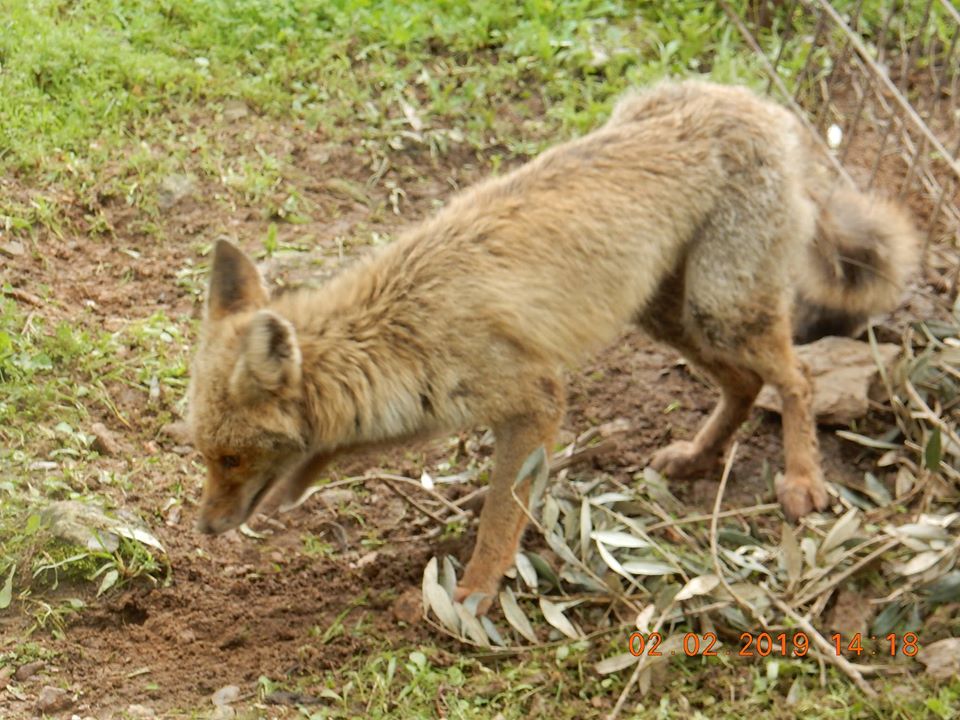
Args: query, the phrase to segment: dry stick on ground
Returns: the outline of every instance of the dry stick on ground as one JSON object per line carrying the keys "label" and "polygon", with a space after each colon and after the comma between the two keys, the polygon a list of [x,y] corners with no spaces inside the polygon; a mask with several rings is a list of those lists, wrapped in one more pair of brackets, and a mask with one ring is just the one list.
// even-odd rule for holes
{"label": "dry stick on ground", "polygon": [[[711,551],[717,576],[728,592],[737,602],[760,620],[761,624],[767,627],[765,621],[741,598],[732,589],[722,573],[717,552],[716,533],[719,508],[737,449],[738,445],[735,441],[725,465],[711,520]],[[642,671],[646,665],[645,661],[647,656],[643,656],[636,666],[619,697],[615,706],[606,720],[616,720],[620,713],[628,695],[639,678]],[[672,600],[667,608],[663,611],[654,629],[657,632],[674,604]]]}
{"label": "dry stick on ground", "polygon": [[463,519],[467,517],[466,513],[454,503],[442,495],[432,490],[425,487],[420,481],[400,475],[379,472],[375,472],[368,475],[352,478],[352,480],[366,483],[372,480],[380,480],[389,483],[390,481],[402,483],[415,487],[424,492],[453,512],[455,517],[450,520]]}
{"label": "dry stick on ground", "polygon": [[43,299],[27,291],[16,288],[3,288],[3,294],[21,302],[37,307],[42,307],[47,304]]}
{"label": "dry stick on ground", "polygon": [[[768,503],[746,508],[739,508],[723,511],[717,514],[718,518],[747,516],[767,513],[780,510],[781,507],[779,503]],[[672,527],[683,524],[694,524],[709,520],[714,516],[711,514],[700,514],[685,516],[673,520],[665,521],[653,524],[644,528],[648,533],[653,531]]]}
{"label": "dry stick on ground", "polygon": [[710,550],[715,572],[722,585],[735,602],[753,616],[767,629],[767,621],[750,604],[734,591],[725,576],[719,559],[717,531],[721,505],[726,486],[738,448],[738,443],[734,442],[730,450],[721,478],[711,516],[710,531]]}
{"label": "dry stick on ground", "polygon": [[383,479],[384,484],[394,493],[416,510],[427,516],[434,521],[441,527],[446,527],[447,521],[437,515],[425,507],[419,504],[408,495],[398,488],[391,480]]}
{"label": "dry stick on ground", "polygon": [[857,686],[865,694],[870,697],[877,697],[877,693],[874,689],[864,678],[859,668],[841,655],[836,654],[835,649],[811,623],[776,596],[766,588],[761,586],[773,604],[796,624],[821,651],[822,657],[845,673]]}

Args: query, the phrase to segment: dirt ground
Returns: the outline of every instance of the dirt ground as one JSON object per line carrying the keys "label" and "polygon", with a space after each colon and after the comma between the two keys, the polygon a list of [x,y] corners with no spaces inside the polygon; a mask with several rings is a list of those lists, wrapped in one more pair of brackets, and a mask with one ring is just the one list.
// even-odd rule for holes
{"label": "dirt ground", "polygon": [[[219,688],[233,683],[251,697],[260,676],[277,679],[320,675],[364,655],[402,643],[415,643],[431,630],[398,622],[390,608],[405,589],[418,587],[427,558],[444,550],[464,559],[472,543],[472,531],[452,540],[438,541],[423,520],[381,484],[369,482],[314,496],[293,512],[251,523],[267,537],[257,540],[234,533],[212,539],[192,531],[202,478],[197,456],[161,431],[165,419],[138,389],[109,387],[129,428],[100,406],[90,406],[90,422],[102,421],[114,432],[122,448],[120,455],[101,459],[102,468],[135,473],[136,489],[117,500],[148,518],[168,551],[172,569],[169,582],[157,588],[141,583],[98,599],[88,594],[89,608],[69,626],[64,639],[44,643],[58,652],[56,680],[81,695],[71,712],[104,718],[139,703],[160,712],[209,706],[209,696]],[[161,310],[177,322],[197,317],[201,306],[192,288],[177,281],[181,270],[206,262],[197,251],[221,235],[236,238],[247,251],[259,249],[271,221],[258,208],[222,201],[214,177],[197,175],[190,193],[160,212],[161,233],[144,233],[138,212],[118,197],[101,197],[96,211],[109,218],[113,236],[95,237],[77,231],[46,237],[43,258],[26,258],[8,271],[8,283],[27,291],[41,283],[50,284],[55,303],[35,311],[59,317],[76,317],[112,330]],[[358,251],[342,239],[396,233],[399,226],[429,213],[436,202],[484,174],[469,152],[433,162],[424,150],[400,155],[385,177],[403,184],[402,215],[393,215],[385,183],[370,186],[371,166],[357,151],[252,116],[221,129],[222,142],[243,148],[253,139],[286,162],[314,212],[306,225],[279,224],[279,241],[308,237],[313,244],[307,253],[279,254],[264,264],[271,281],[291,285],[327,274]],[[601,423],[624,417],[632,427],[618,449],[572,471],[576,474],[606,472],[629,484],[654,450],[674,438],[689,437],[710,411],[716,394],[672,352],[633,332],[570,377],[567,437]],[[730,508],[773,499],[763,473],[763,463],[782,466],[779,418],[756,409],[740,435],[741,451],[725,502]],[[361,474],[374,467],[415,477],[450,461],[449,473],[483,458],[457,451],[457,441],[440,441],[423,448],[401,448],[388,455],[361,459],[337,468],[334,479]],[[827,477],[855,484],[868,466],[859,453],[823,428],[821,440]],[[672,487],[693,511],[712,507],[718,477]],[[163,509],[177,483],[185,485],[187,502],[177,518]],[[361,202],[326,181],[336,176],[369,193],[370,202]],[[59,198],[80,219],[92,212],[75,197]],[[10,616],[0,621],[4,634],[22,632],[25,620]],[[308,536],[335,546],[333,554],[308,552]],[[364,625],[365,633],[330,632],[344,611],[343,626]],[[8,707],[10,718],[29,712],[30,703]],[[30,195],[8,178],[2,191]],[[164,405],[174,408],[179,398],[169,397]],[[29,692],[47,680],[22,686]],[[477,441],[480,431],[464,436]]]}

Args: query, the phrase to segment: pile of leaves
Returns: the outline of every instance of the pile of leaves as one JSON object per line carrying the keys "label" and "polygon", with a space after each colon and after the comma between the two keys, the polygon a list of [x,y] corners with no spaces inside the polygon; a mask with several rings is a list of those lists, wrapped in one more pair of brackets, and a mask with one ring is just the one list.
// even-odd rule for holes
{"label": "pile of leaves", "polygon": [[[476,617],[477,598],[455,603],[456,562],[448,557],[431,560],[423,576],[424,616],[439,630],[470,646],[503,653],[621,633],[623,651],[600,661],[595,669],[602,674],[634,667],[634,680],[649,686],[652,666],[674,654],[711,654],[721,648],[734,654],[746,643],[762,656],[770,652],[769,642],[792,644],[784,655],[816,657],[835,665],[868,693],[874,692],[864,677],[902,668],[903,658],[916,656],[936,674],[960,659],[960,634],[955,627],[935,638],[920,628],[940,607],[960,603],[960,371],[960,322],[916,323],[904,334],[902,356],[892,367],[877,363],[896,425],[880,437],[840,429],[838,434],[876,456],[876,473],[867,472],[860,487],[831,484],[832,507],[793,526],[782,522],[778,504],[720,510],[729,470],[736,462],[736,444],[729,454],[712,513],[689,515],[661,476],[647,467],[630,487],[608,477],[570,477],[566,468],[548,486],[544,451],[531,454],[516,483],[533,481],[534,508],[529,517],[542,539],[542,552],[520,552],[491,614]],[[862,610],[846,627],[830,626],[841,617],[831,610],[845,592]],[[590,450],[574,443],[554,460],[561,466],[573,454]],[[859,663],[861,653],[880,663]]]}

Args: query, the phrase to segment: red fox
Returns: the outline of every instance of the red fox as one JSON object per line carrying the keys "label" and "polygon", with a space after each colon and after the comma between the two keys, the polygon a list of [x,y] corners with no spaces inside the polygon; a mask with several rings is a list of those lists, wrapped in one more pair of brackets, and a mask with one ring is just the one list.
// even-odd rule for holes
{"label": "red fox", "polygon": [[323,287],[271,296],[253,263],[230,242],[218,241],[214,251],[206,313],[191,375],[188,422],[208,469],[197,529],[215,534],[242,524],[265,495],[285,485],[290,500],[299,497],[329,460],[349,451],[407,442],[479,425],[492,427],[495,438],[494,467],[474,550],[457,591],[458,600],[476,592],[492,597],[516,553],[527,518],[511,493],[523,461],[541,445],[550,451],[565,411],[563,372],[612,341],[632,322],[677,349],[714,379],[722,395],[714,412],[691,440],[675,442],[655,453],[649,464],[670,478],[696,476],[712,470],[765,382],[781,395],[786,470],[775,491],[791,520],[826,506],[808,376],[793,350],[793,340],[855,330],[867,317],[894,309],[915,263],[918,242],[910,221],[899,208],[828,180],[797,117],[744,88],[687,80],[667,83],[622,98],[607,123],[590,134],[554,147],[520,168],[472,187],[381,251],[343,271]]}

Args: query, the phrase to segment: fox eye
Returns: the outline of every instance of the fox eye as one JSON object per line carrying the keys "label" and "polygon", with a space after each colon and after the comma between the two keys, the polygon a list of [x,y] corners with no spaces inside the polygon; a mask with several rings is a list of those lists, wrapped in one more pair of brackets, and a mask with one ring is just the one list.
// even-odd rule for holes
{"label": "fox eye", "polygon": [[228,469],[237,468],[240,464],[240,458],[236,455],[224,455],[219,457],[219,463],[223,468]]}

